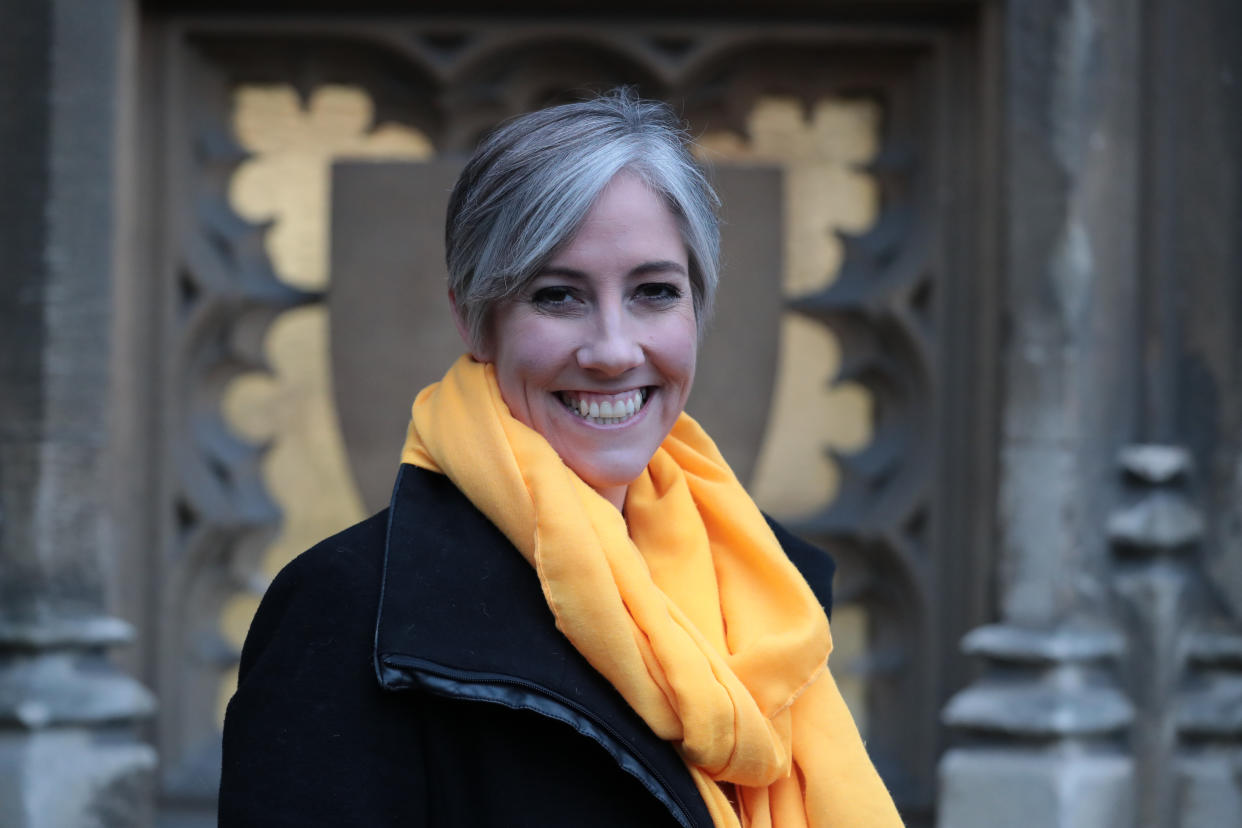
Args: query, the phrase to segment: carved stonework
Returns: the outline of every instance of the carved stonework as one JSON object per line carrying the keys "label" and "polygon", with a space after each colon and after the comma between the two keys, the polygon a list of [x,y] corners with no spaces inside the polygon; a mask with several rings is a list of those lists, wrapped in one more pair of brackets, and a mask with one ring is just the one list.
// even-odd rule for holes
{"label": "carved stonework", "polygon": [[1005,335],[998,359],[1004,399],[999,411],[998,487],[987,499],[997,583],[997,624],[978,629],[964,639],[966,648],[984,658],[982,677],[945,706],[944,721],[958,729],[957,742],[942,758],[938,824],[946,828],[1021,827],[1130,828],[1137,782],[1127,740],[1136,713],[1117,672],[1128,643],[1109,602],[1110,563],[1104,525],[1118,495],[1111,475],[1116,451],[1136,430],[1137,381],[1131,365],[1138,321],[1133,203],[1137,167],[1132,153],[1136,76],[1130,12],[1091,0],[1012,0],[1004,16],[1003,155],[1003,275]]}
{"label": "carved stonework", "polygon": [[[1237,54],[1242,21],[1236,2],[1118,4],[1107,0],[1009,0],[1004,11],[1004,140],[1006,340],[1002,358],[1001,479],[995,509],[1001,620],[1009,630],[1047,638],[1090,619],[1116,641],[1094,678],[1069,672],[1046,701],[1069,722],[1079,716],[1084,689],[1124,696],[1133,714],[1091,744],[1045,745],[1036,763],[1028,739],[990,724],[984,746],[968,731],[943,760],[940,824],[948,828],[1057,825],[1190,826],[1238,824],[1242,688],[1236,600],[1239,591],[1234,474],[1239,431],[1238,252],[1214,246],[1216,238],[1235,238],[1239,204],[1236,153],[1239,131],[1234,74],[1204,82]],[[985,678],[946,707],[946,719],[966,729],[1046,689],[1046,673],[989,666]],[[1004,770],[1029,759],[1025,788]],[[1117,785],[1096,785],[1091,774],[1112,768]]]}
{"label": "carved stonework", "polygon": [[133,33],[120,3],[41,2],[0,7],[0,26],[12,40],[0,53],[0,75],[5,79],[0,124],[0,172],[7,194],[0,212],[0,241],[6,270],[0,278],[0,828],[59,828],[63,826],[149,828],[157,756],[140,734],[156,705],[151,693],[120,667],[134,638],[134,627],[115,616],[128,609],[116,600],[115,574],[128,550],[117,540],[114,490],[127,471],[111,451],[118,392],[113,384],[118,350],[114,286],[120,279],[117,209],[124,187],[116,172],[123,99],[127,98],[124,47]]}
{"label": "carved stonework", "polygon": [[[7,828],[53,828],[64,825],[97,824],[128,828],[150,825],[156,752],[134,738],[139,726],[155,709],[155,700],[148,691],[113,665],[105,650],[132,642],[130,626],[110,617],[65,617],[32,619],[23,622],[0,617],[0,826]],[[43,586],[53,588],[73,575],[64,571],[52,573]],[[63,610],[50,602],[39,608],[46,617]],[[12,586],[0,578],[0,587]]]}
{"label": "carved stonework", "polygon": [[190,63],[201,99],[221,108],[192,127],[188,156],[191,192],[175,265],[175,287],[167,319],[173,352],[169,447],[175,483],[170,486],[161,611],[160,717],[159,746],[163,761],[163,801],[178,809],[212,809],[218,787],[219,731],[215,713],[220,679],[236,662],[238,653],[218,632],[222,606],[239,590],[260,594],[267,585],[254,576],[255,561],[281,519],[259,473],[263,447],[237,438],[224,421],[219,403],[228,384],[239,374],[266,370],[262,344],[269,323],[282,311],[318,299],[316,295],[295,289],[277,279],[263,247],[267,227],[242,220],[228,205],[228,185],[235,168],[247,157],[227,129],[227,92],[199,67]]}
{"label": "carved stonework", "polygon": [[1228,824],[1242,811],[1242,780],[1238,775],[1238,762],[1242,755],[1242,627],[1230,616],[1203,573],[1202,550],[1206,522],[1188,494],[1193,466],[1188,451],[1176,446],[1142,445],[1125,448],[1120,462],[1134,500],[1113,514],[1108,527],[1118,564],[1115,586],[1129,633],[1126,685],[1139,713],[1132,739],[1139,788],[1139,825],[1195,828]]}
{"label": "carved stonework", "polygon": [[1115,666],[1126,645],[1120,633],[1097,624],[1072,621],[1056,629],[1042,632],[1012,625],[991,625],[972,631],[962,644],[967,653],[983,658],[988,668],[983,679],[955,696],[944,710],[944,722],[964,733],[963,744],[948,751],[942,761],[938,825],[971,828],[996,825],[1034,826],[1057,825],[1067,828],[1128,828],[1132,825],[1135,784],[1132,761],[1124,749],[1124,737],[1134,717],[1134,708],[1116,683]]}
{"label": "carved stonework", "polygon": [[871,710],[905,709],[906,715],[888,720],[878,715],[868,723],[868,741],[887,781],[907,803],[931,798],[920,786],[919,764],[935,760],[935,730],[918,726],[921,711],[933,718],[938,703],[930,684],[936,629],[926,621],[935,597],[929,593],[928,516],[934,407],[932,367],[934,348],[928,298],[935,284],[916,217],[915,195],[920,183],[911,148],[890,134],[877,159],[866,167],[880,183],[882,211],[872,228],[859,236],[842,235],[846,253],[837,279],[826,289],[792,300],[793,309],[832,328],[842,346],[842,364],[835,382],[856,382],[872,394],[874,415],[871,443],[855,454],[832,453],[842,470],[839,494],[826,509],[797,523],[797,528],[829,549],[843,567],[838,587],[845,601],[861,601],[869,610],[870,646],[864,665]]}

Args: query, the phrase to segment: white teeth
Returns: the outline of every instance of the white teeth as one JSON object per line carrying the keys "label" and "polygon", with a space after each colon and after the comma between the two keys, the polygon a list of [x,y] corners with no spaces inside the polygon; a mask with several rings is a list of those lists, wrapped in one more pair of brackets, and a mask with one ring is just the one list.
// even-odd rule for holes
{"label": "white teeth", "polygon": [[626,397],[615,401],[589,402],[584,399],[574,400],[572,392],[561,392],[560,397],[565,406],[583,418],[591,420],[603,425],[616,425],[624,422],[641,410],[649,395],[648,390],[644,388],[636,391]]}

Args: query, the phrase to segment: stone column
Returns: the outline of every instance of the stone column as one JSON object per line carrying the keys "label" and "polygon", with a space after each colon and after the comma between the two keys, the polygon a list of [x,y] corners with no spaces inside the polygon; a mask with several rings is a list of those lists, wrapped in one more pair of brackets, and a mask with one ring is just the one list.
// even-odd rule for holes
{"label": "stone column", "polygon": [[1242,171],[1237,150],[1242,144],[1242,7],[1234,0],[1148,0],[1144,24],[1144,187],[1140,269],[1145,319],[1141,355],[1143,424],[1136,444],[1121,451],[1118,478],[1127,497],[1107,523],[1114,554],[1113,594],[1127,637],[1124,683],[1137,711],[1129,742],[1135,763],[1137,826],[1191,828],[1238,824],[1242,810],[1242,543],[1242,313]]}
{"label": "stone column", "polygon": [[997,513],[998,623],[969,633],[964,648],[985,661],[984,676],[949,702],[943,717],[962,737],[942,759],[939,824],[945,828],[1046,828],[1119,828],[1133,824],[1135,768],[1123,742],[1135,713],[1119,682],[1117,664],[1126,643],[1110,609],[1110,554],[1105,525],[1119,498],[1115,463],[1121,447],[1136,435],[1139,388],[1136,360],[1140,319],[1136,264],[1140,5],[1124,0],[1011,0],[1005,18],[1005,289],[1006,343],[1002,359],[1004,399],[1001,420]]}
{"label": "stone column", "polygon": [[135,724],[154,708],[149,692],[111,665],[105,650],[130,639],[129,627],[109,614],[106,569],[111,566],[107,498],[110,482],[105,458],[116,203],[115,164],[120,51],[135,12],[126,0],[30,0],[0,4],[0,28],[6,40],[0,59],[0,179],[6,186],[0,202],[0,246],[4,270],[0,278],[0,827],[149,825],[155,753],[135,737]]}

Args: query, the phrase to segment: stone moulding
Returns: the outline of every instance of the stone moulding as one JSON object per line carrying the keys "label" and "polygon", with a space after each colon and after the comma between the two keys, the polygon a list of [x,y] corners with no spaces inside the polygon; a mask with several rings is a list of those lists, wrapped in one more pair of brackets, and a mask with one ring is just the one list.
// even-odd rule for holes
{"label": "stone moulding", "polygon": [[1086,630],[1069,627],[1046,632],[1008,625],[992,625],[971,631],[962,644],[968,654],[982,657],[995,668],[991,680],[970,687],[954,696],[944,710],[943,721],[951,727],[987,734],[1002,734],[1034,740],[1079,737],[1100,737],[1118,733],[1132,723],[1135,710],[1128,699],[1110,679],[1106,664],[1121,657],[1125,643],[1118,633],[1106,629]]}
{"label": "stone moulding", "polygon": [[1072,620],[1050,630],[1001,623],[977,629],[966,637],[964,649],[986,661],[984,677],[952,697],[942,714],[944,723],[959,730],[963,739],[942,758],[938,825],[948,828],[980,828],[1002,824],[1027,827],[1057,825],[1066,828],[1132,828],[1134,785],[1133,763],[1123,749],[1124,736],[1137,712],[1116,681],[1114,664],[1124,655],[1125,640],[1117,631],[1093,622]]}
{"label": "stone moulding", "polygon": [[158,558],[162,625],[150,634],[160,643],[156,686],[161,699],[157,745],[162,759],[162,801],[205,813],[213,810],[218,781],[220,747],[217,708],[221,679],[237,663],[239,652],[219,632],[220,615],[225,603],[239,593],[261,594],[266,585],[256,573],[258,559],[281,516],[262,479],[261,462],[268,445],[249,443],[230,430],[220,407],[230,381],[242,374],[267,371],[263,340],[271,322],[284,311],[322,299],[319,294],[294,288],[279,279],[264,249],[270,224],[246,221],[231,209],[227,191],[234,171],[248,156],[229,131],[230,85],[209,63],[191,54],[178,66],[187,98],[198,107],[195,118],[179,111],[169,116],[186,120],[178,125],[187,142],[177,156],[185,165],[186,202],[181,206],[178,240],[168,276],[165,331],[170,351],[167,436],[164,450],[171,478],[163,518],[163,554]]}
{"label": "stone moulding", "polygon": [[1118,567],[1113,586],[1131,645],[1126,667],[1127,688],[1139,714],[1131,739],[1138,782],[1138,806],[1144,825],[1210,826],[1235,823],[1242,797],[1242,673],[1242,626],[1215,592],[1201,562],[1206,522],[1192,497],[1194,468],[1190,453],[1180,446],[1136,445],[1123,449],[1118,460],[1130,502],[1113,513],[1108,525]]}

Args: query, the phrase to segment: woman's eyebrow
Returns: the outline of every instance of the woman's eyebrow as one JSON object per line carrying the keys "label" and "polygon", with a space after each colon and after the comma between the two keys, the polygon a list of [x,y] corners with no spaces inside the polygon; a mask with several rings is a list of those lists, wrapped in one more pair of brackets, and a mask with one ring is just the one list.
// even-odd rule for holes
{"label": "woman's eyebrow", "polygon": [[587,275],[582,271],[567,267],[559,266],[547,266],[538,271],[535,277],[553,276],[565,277],[575,279],[586,279]]}
{"label": "woman's eyebrow", "polygon": [[687,275],[686,267],[678,262],[670,260],[657,260],[659,261],[646,262],[639,265],[630,271],[631,275],[645,275],[667,273],[677,273],[683,275]]}
{"label": "woman's eyebrow", "polygon": [[[687,275],[686,267],[677,261],[669,260],[657,260],[639,264],[630,270],[628,275],[648,275],[666,273],[677,273],[683,275]],[[548,276],[568,278],[578,280],[584,280],[589,277],[584,271],[564,266],[551,265],[543,268],[536,274],[536,278]]]}

